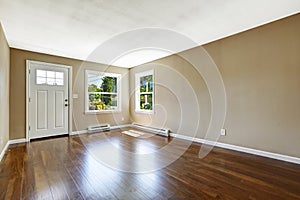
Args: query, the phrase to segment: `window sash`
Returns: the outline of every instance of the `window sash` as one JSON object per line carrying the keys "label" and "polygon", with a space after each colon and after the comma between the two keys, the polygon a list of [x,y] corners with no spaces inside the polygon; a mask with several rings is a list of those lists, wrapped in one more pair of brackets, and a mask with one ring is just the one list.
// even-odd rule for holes
{"label": "window sash", "polygon": [[[112,73],[108,73],[97,71],[91,70],[87,70],[86,69],[85,74],[86,79],[85,84],[86,93],[85,97],[86,101],[85,106],[85,112],[90,113],[112,112],[117,112],[121,111],[121,106],[120,93],[121,95],[120,86],[120,79],[121,75],[119,74]],[[116,92],[90,92],[88,91],[90,83],[89,82],[89,75],[93,75],[98,77],[99,80],[105,77],[109,77],[116,78],[116,84],[115,82]],[[104,109],[94,110],[90,109],[90,103],[92,103],[89,98],[91,94],[108,95],[113,95],[116,100],[116,106],[109,105],[113,107],[112,109]]]}
{"label": "window sash", "polygon": [[35,77],[36,81],[35,81],[37,85],[41,85],[56,86],[64,86],[64,72],[60,71],[45,70],[41,69],[36,69],[36,72]]}
{"label": "window sash", "polygon": [[118,95],[118,93],[110,92],[88,92],[88,94],[107,94]]}
{"label": "window sash", "polygon": [[[137,89],[135,93],[136,93],[135,104],[135,111],[143,113],[143,112],[147,113],[151,113],[154,112],[154,89],[155,91],[154,82],[154,71],[152,70],[148,71],[147,71],[135,74],[135,86]],[[147,82],[148,88],[151,84],[152,86],[152,91],[148,91],[141,92],[141,81],[144,77],[148,77],[146,76],[152,76],[152,80],[151,81],[147,81],[148,83]],[[151,100],[152,106],[151,104],[151,109],[145,109],[141,108],[141,102],[142,104],[141,98],[144,94],[144,96],[149,95],[151,95]],[[147,89],[149,90],[149,88]]]}
{"label": "window sash", "polygon": [[140,95],[145,94],[153,94],[153,92],[141,92],[139,93]]}

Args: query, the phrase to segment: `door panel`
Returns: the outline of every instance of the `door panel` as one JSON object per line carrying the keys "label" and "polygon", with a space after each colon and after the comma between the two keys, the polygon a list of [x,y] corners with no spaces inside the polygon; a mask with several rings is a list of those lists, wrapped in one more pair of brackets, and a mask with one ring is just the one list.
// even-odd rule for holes
{"label": "door panel", "polygon": [[37,100],[37,130],[43,129],[47,129],[47,124],[48,118],[47,120],[48,112],[48,91],[47,91],[39,90],[41,91],[37,91],[37,96],[36,94]]}
{"label": "door panel", "polygon": [[67,134],[68,132],[69,113],[68,106],[69,89],[68,82],[68,68],[62,67],[56,65],[31,61],[29,63],[30,74],[29,75],[29,95],[30,99],[28,112],[29,112],[29,139],[45,137],[63,134]]}
{"label": "door panel", "polygon": [[64,119],[64,111],[63,113],[64,107],[64,92],[62,91],[55,91],[55,128],[62,128],[64,125],[65,124]]}

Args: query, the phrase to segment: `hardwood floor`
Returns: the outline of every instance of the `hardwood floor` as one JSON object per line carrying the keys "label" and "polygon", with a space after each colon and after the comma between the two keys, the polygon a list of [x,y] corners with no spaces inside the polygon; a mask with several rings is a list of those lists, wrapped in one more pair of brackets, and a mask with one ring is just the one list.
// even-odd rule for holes
{"label": "hardwood floor", "polygon": [[[172,142],[174,149],[174,155],[186,145],[186,141],[156,136],[148,138],[136,138],[122,134],[120,129],[110,132],[90,134],[68,137],[67,136],[34,141],[10,146],[0,165],[0,199],[131,199],[256,199],[300,199],[300,165],[293,164],[215,147],[204,159],[199,159],[198,154],[201,144],[193,143],[182,156],[170,165],[160,170],[144,173],[131,173],[115,170],[99,160],[91,152],[96,149],[102,155],[109,155],[112,150],[108,148],[107,143],[115,145],[123,152],[146,153],[157,150]],[[134,162],[134,157],[129,160],[118,154],[111,154],[111,160],[119,166],[128,166],[138,170],[143,163]]]}

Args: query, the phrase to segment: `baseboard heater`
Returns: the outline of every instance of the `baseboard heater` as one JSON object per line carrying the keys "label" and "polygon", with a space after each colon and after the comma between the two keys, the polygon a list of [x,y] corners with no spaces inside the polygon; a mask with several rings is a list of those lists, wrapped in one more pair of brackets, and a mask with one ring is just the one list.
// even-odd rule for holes
{"label": "baseboard heater", "polygon": [[139,129],[151,132],[157,134],[164,136],[167,136],[168,138],[169,134],[169,129],[161,128],[154,127],[146,125],[136,123],[132,123],[132,126],[138,129]]}
{"label": "baseboard heater", "polygon": [[88,126],[88,133],[91,133],[105,131],[110,130],[110,124],[101,124],[93,126]]}

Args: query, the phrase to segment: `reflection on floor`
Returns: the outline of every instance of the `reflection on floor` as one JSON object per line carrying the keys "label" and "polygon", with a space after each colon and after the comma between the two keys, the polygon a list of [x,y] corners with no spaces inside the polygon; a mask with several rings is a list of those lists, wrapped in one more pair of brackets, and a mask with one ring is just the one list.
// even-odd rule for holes
{"label": "reflection on floor", "polygon": [[155,134],[144,132],[145,131],[135,130],[126,130],[121,132],[124,134],[126,134],[133,137],[148,138],[153,136]]}

